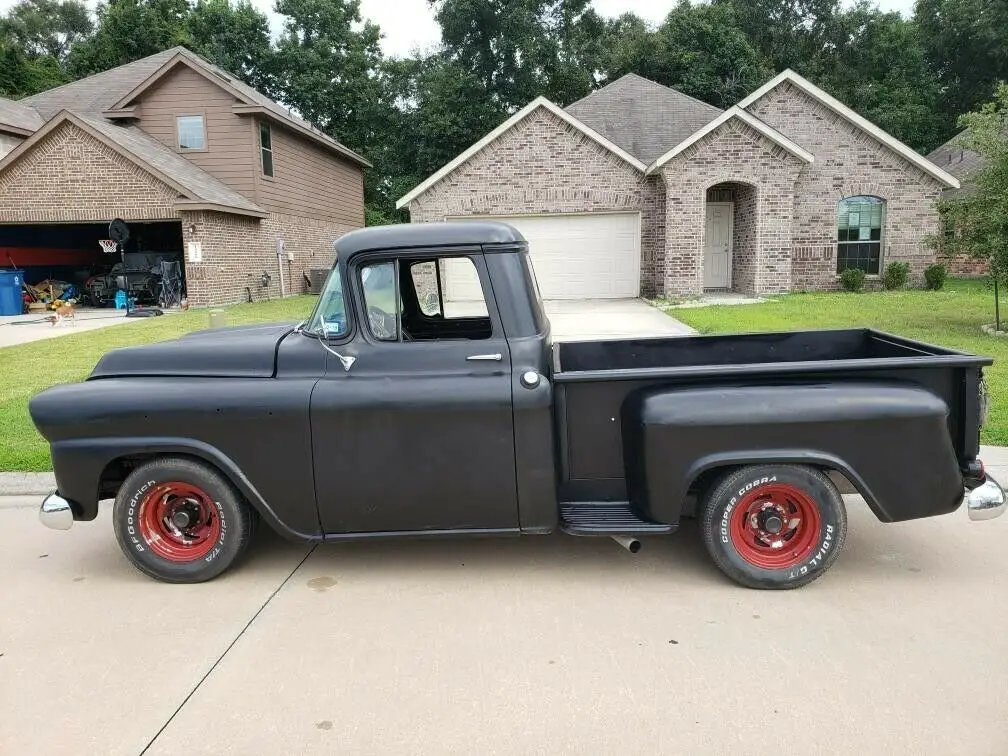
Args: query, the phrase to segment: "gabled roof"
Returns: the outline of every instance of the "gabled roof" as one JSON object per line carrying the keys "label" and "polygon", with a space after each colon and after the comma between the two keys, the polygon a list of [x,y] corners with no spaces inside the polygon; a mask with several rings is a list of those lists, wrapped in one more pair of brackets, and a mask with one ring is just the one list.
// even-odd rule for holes
{"label": "gabled roof", "polygon": [[7,132],[27,136],[42,126],[43,121],[39,114],[31,107],[9,99],[0,98],[0,132]]}
{"label": "gabled roof", "polygon": [[647,165],[546,98],[539,97],[524,107],[479,141],[473,145],[397,201],[396,208],[402,208],[429,189],[472,157],[539,109],[545,109],[643,173]]}
{"label": "gabled roof", "polygon": [[19,101],[35,109],[44,120],[48,120],[64,109],[77,113],[99,115],[130,89],[170,59],[178,48],[173,48],[135,61],[25,98]]}
{"label": "gabled roof", "polygon": [[843,118],[861,129],[920,169],[948,187],[959,188],[959,181],[952,175],[939,167],[900,141],[843,104],[790,69],[786,69],[742,100],[737,107],[746,109],[782,83],[787,82],[793,85],[832,110]]}
{"label": "gabled roof", "polygon": [[814,156],[802,147],[751,114],[737,106],[734,106],[682,141],[670,150],[661,156],[648,167],[647,174],[652,174],[674,157],[733,118],[738,119],[795,156],[806,163],[814,163]]}
{"label": "gabled roof", "polygon": [[297,132],[365,167],[372,167],[371,163],[349,148],[317,129],[308,122],[295,116],[292,112],[230,74],[183,47],[172,48],[174,54],[118,98],[105,112],[106,116],[115,117],[117,113],[127,108],[163,77],[180,65],[184,65],[226,91],[246,106],[252,106],[255,110],[235,110],[244,113],[256,113],[269,116],[273,120],[293,128]]}
{"label": "gabled roof", "polygon": [[720,109],[678,91],[631,73],[616,80],[567,107],[566,111],[646,164],[651,163],[665,152],[671,145],[679,143],[722,113]]}
{"label": "gabled roof", "polygon": [[61,125],[68,122],[81,129],[177,191],[180,196],[178,205],[187,209],[213,209],[259,217],[268,217],[267,212],[205,171],[151,137],[137,127],[117,125],[101,118],[63,110],[55,116],[0,161],[0,174],[18,161]]}
{"label": "gabled roof", "polygon": [[23,99],[20,104],[31,107],[45,120],[64,110],[90,116],[113,117],[127,115],[126,106],[178,65],[185,65],[230,93],[242,104],[259,106],[273,120],[289,127],[320,145],[366,167],[372,166],[366,159],[294,115],[290,111],[243,82],[183,47],[177,46],[147,57]]}
{"label": "gabled roof", "polygon": [[[960,188],[947,189],[942,195],[947,198],[958,196],[972,191],[976,188],[973,183],[974,178],[984,165],[984,159],[980,154],[960,145],[958,140],[967,132],[962,132],[951,139],[930,153],[927,157],[931,162],[955,176],[960,182]],[[1008,139],[1008,127],[1006,127],[1005,138]]]}

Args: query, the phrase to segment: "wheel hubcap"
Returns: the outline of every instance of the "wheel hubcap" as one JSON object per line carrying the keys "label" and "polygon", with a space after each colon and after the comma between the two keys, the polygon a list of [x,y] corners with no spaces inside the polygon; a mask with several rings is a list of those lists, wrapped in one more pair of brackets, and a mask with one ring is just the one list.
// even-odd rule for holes
{"label": "wheel hubcap", "polygon": [[153,553],[167,560],[182,563],[198,560],[210,553],[221,538],[222,527],[216,503],[205,491],[191,484],[178,482],[159,484],[146,493],[140,503],[138,513],[139,532]]}
{"label": "wheel hubcap", "polygon": [[773,483],[757,487],[746,493],[732,511],[729,530],[732,543],[739,555],[750,564],[766,569],[786,569],[797,565],[806,559],[819,541],[822,520],[818,506],[812,498],[801,489],[793,485]]}

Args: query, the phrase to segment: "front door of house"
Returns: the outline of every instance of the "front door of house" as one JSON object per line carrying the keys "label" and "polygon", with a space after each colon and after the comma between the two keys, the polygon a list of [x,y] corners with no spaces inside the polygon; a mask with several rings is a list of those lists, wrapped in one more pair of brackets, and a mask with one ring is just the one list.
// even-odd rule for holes
{"label": "front door of house", "polygon": [[731,287],[731,263],[733,203],[707,203],[704,236],[704,252],[703,285],[705,289],[727,289]]}

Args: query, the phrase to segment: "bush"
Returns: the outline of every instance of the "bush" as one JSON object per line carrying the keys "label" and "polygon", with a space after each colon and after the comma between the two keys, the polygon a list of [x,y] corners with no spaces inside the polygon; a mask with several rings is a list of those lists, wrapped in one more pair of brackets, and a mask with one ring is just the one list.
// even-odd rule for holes
{"label": "bush", "polygon": [[937,291],[943,288],[947,275],[947,270],[945,266],[939,263],[935,263],[925,268],[924,273],[925,285],[926,289]]}
{"label": "bush", "polygon": [[893,290],[903,288],[906,284],[909,277],[909,263],[901,261],[895,261],[889,263],[885,268],[881,277],[883,287],[887,290]]}
{"label": "bush", "polygon": [[841,286],[845,291],[852,292],[859,292],[863,290],[865,282],[866,275],[864,271],[860,269],[849,268],[841,272],[840,277]]}

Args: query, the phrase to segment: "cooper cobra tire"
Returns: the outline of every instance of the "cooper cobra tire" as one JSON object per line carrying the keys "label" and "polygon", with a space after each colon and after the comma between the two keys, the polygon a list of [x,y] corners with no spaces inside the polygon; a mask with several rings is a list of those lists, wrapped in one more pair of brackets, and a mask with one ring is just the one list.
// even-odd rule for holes
{"label": "cooper cobra tire", "polygon": [[786,465],[757,465],[735,470],[714,483],[703,499],[700,512],[702,538],[716,565],[728,576],[743,586],[761,589],[790,589],[803,586],[819,578],[837,559],[845,541],[847,526],[846,510],[840,492],[825,474],[814,468]]}
{"label": "cooper cobra tire", "polygon": [[114,530],[120,546],[129,561],[140,571],[153,578],[169,583],[198,583],[217,577],[232,565],[245,551],[252,534],[253,512],[227,480],[213,468],[186,458],[162,458],[142,464],[126,478],[117,495],[113,510]]}

